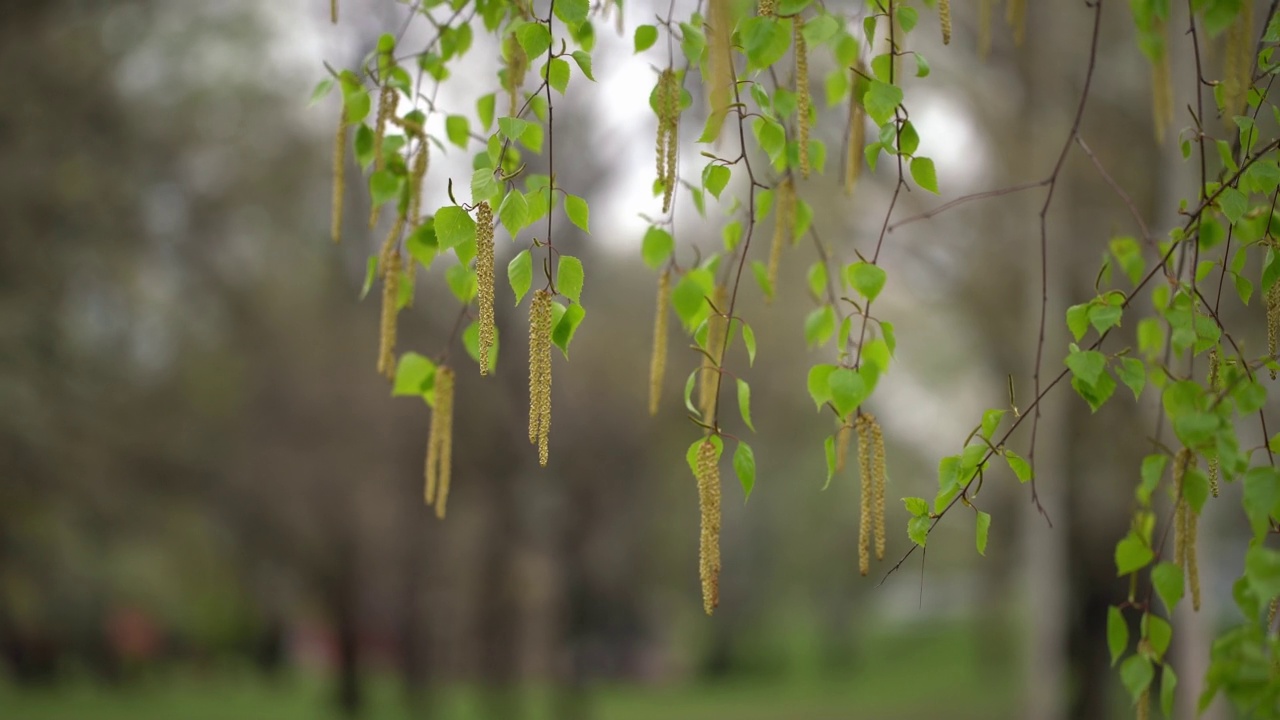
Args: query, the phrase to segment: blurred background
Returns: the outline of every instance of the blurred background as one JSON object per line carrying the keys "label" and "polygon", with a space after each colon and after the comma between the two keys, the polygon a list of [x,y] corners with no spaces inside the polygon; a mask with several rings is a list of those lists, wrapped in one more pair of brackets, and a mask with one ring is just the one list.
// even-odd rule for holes
{"label": "blurred background", "polygon": [[[697,493],[683,455],[698,431],[681,416],[680,384],[699,357],[675,337],[661,415],[648,417],[646,396],[655,276],[638,261],[645,214],[661,210],[651,193],[655,120],[645,101],[655,58],[631,55],[631,30],[656,12],[645,0],[628,1],[624,35],[599,21],[594,86],[576,77],[555,109],[559,183],[591,201],[592,237],[559,220],[557,244],[585,260],[587,317],[567,363],[556,354],[551,466],[540,470],[526,439],[525,315],[499,280],[500,370],[482,381],[468,360],[459,375],[450,517],[441,523],[420,502],[429,409],[416,399],[394,398],[376,373],[378,298],[358,302],[366,259],[386,233],[362,228],[368,197],[351,181],[344,243],[328,241],[331,147],[338,98],[306,104],[324,66],[353,67],[408,10],[385,0],[344,0],[336,29],[323,1],[0,0],[0,616],[0,717],[27,720],[221,718],[742,718],[1094,718],[1130,716],[1105,646],[1105,606],[1120,599],[1111,550],[1127,527],[1138,470],[1159,409],[1121,392],[1097,415],[1064,387],[1045,406],[1037,449],[1039,489],[1052,529],[1004,467],[989,474],[978,504],[995,517],[986,558],[974,551],[972,514],[950,513],[928,544],[879,586],[885,571],[909,548],[899,496],[934,496],[937,459],[958,451],[986,408],[1007,406],[1010,374],[1021,406],[1029,404],[1036,334],[1039,189],[970,204],[890,232],[882,258],[890,277],[879,314],[898,325],[897,361],[870,404],[886,429],[891,489],[889,557],[866,579],[856,574],[857,482],[853,464],[826,489],[822,439],[834,429],[804,392],[807,369],[833,352],[804,349],[805,271],[817,256],[807,241],[784,255],[780,301],[766,306],[751,285],[741,306],[761,344],[752,380],[759,480],[747,503],[726,464],[721,607],[704,617],[697,581]],[[1084,77],[1093,11],[1073,3],[1030,3],[1026,44],[1017,47],[997,5],[989,55],[978,56],[979,8],[957,3],[953,44],[941,48],[936,15],[926,10],[911,42],[931,59],[932,75],[907,81],[907,106],[938,169],[943,198],[910,191],[894,218],[907,218],[962,194],[1044,179],[1066,138]],[[1195,182],[1172,137],[1154,141],[1148,66],[1136,47],[1127,2],[1104,8],[1098,68],[1081,134],[1160,237]],[[1066,163],[1050,214],[1049,373],[1065,353],[1064,307],[1088,299],[1110,237],[1140,232],[1125,207],[1078,148]],[[845,263],[873,246],[894,179],[889,162],[865,176],[851,200],[837,185],[846,109],[821,102],[829,52],[810,60],[829,172],[802,185],[821,237]],[[1247,534],[1233,486],[1201,524],[1204,609],[1176,618],[1180,716],[1190,717],[1213,631],[1236,620],[1229,592]],[[401,348],[438,356],[457,310],[439,264],[419,277],[417,302],[401,316]],[[439,106],[470,115],[475,96],[493,87],[498,51],[481,35]],[[681,257],[716,244],[727,204],[699,218],[686,196],[676,204]],[[446,202],[445,177],[466,183],[471,155],[455,149],[432,157],[429,209]],[[1184,7],[1170,20],[1178,109],[1193,99]],[[1262,348],[1263,312],[1227,292],[1222,305],[1248,346]],[[704,162],[686,146],[682,173],[693,178]],[[525,244],[499,243],[500,267]],[[426,41],[424,27],[412,27],[404,47]],[[736,347],[727,365],[745,371],[747,358]]]}

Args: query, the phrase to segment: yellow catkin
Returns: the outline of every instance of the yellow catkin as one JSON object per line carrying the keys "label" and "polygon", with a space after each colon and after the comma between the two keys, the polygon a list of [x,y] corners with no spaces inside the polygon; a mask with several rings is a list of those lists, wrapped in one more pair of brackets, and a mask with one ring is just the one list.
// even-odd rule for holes
{"label": "yellow catkin", "polygon": [[842,423],[837,432],[835,441],[836,449],[836,472],[842,472],[847,462],[848,451],[853,428],[846,423]]}
{"label": "yellow catkin", "polygon": [[1171,74],[1169,46],[1167,32],[1162,25],[1160,32],[1163,36],[1159,58],[1151,62],[1153,115],[1157,143],[1163,143],[1167,129],[1174,119],[1174,93]]}
{"label": "yellow catkin", "polygon": [[779,183],[775,191],[774,200],[774,208],[775,222],[768,267],[768,277],[770,285],[776,295],[779,268],[782,251],[788,240],[793,234],[795,206],[794,186],[789,175]]}
{"label": "yellow catkin", "polygon": [[[1213,348],[1209,355],[1209,364],[1208,387],[1212,390],[1217,390],[1220,384],[1220,356],[1217,348]],[[1220,492],[1219,483],[1219,462],[1217,456],[1208,459],[1208,470],[1210,490],[1213,497],[1218,497]]]}
{"label": "yellow catkin", "polygon": [[438,440],[438,491],[435,501],[436,516],[440,519],[445,519],[451,482],[451,466],[452,432],[454,405],[454,371],[446,366],[440,366],[437,370],[435,380],[436,403],[433,415],[433,422],[437,415],[440,419],[440,436]]}
{"label": "yellow catkin", "polygon": [[334,25],[338,23],[339,9],[339,0],[331,0],[330,5],[330,9],[331,21]]}
{"label": "yellow catkin", "polygon": [[1174,534],[1174,563],[1180,566],[1185,566],[1186,550],[1186,539],[1188,508],[1185,500],[1182,495],[1183,481],[1186,471],[1192,457],[1191,452],[1188,448],[1182,448],[1175,456],[1174,460],[1172,482],[1176,496],[1175,505]]}
{"label": "yellow catkin", "polygon": [[885,466],[885,454],[882,430],[874,416],[869,413],[864,413],[870,420],[870,429],[872,441],[872,469],[874,534],[876,560],[882,560],[885,554],[886,540],[885,515],[885,494],[887,480]]}
{"label": "yellow catkin", "polygon": [[866,416],[862,415],[855,422],[855,432],[857,437],[860,483],[860,511],[858,545],[859,571],[862,576],[866,576],[870,569],[870,548],[872,529],[873,473],[871,451],[871,432]]}
{"label": "yellow catkin", "polygon": [[732,47],[731,42],[732,24],[730,0],[710,0],[708,40],[709,46],[709,84],[708,93],[709,113],[708,128],[714,128],[717,135],[730,108],[732,84]]}
{"label": "yellow catkin", "polygon": [[347,119],[345,107],[341,107],[340,112],[340,119],[335,137],[333,157],[333,185],[331,227],[331,235],[334,243],[338,243],[341,238],[341,228],[342,224],[345,189],[345,160],[347,140]]}
{"label": "yellow catkin", "polygon": [[677,76],[673,71],[667,70],[665,75],[667,88],[663,96],[665,104],[663,110],[664,120],[666,124],[666,142],[663,175],[664,196],[663,201],[663,213],[669,212],[672,202],[677,179],[679,112],[681,89]]}
{"label": "yellow catkin", "polygon": [[719,599],[719,578],[721,563],[719,543],[721,526],[721,485],[718,464],[718,452],[714,443],[709,439],[699,445],[696,462],[696,476],[699,495],[700,517],[700,560],[699,567],[705,613],[710,615],[717,606]]}
{"label": "yellow catkin", "polygon": [[863,161],[865,138],[865,127],[864,112],[856,91],[860,77],[856,71],[852,75],[852,87],[856,90],[850,93],[850,106],[847,133],[844,190],[847,196],[852,196],[860,175]]}
{"label": "yellow catkin", "polygon": [[757,7],[757,14],[762,17],[770,17],[776,15],[776,0],[759,0]]}
{"label": "yellow catkin", "polygon": [[991,30],[993,13],[995,0],[979,0],[978,54],[980,58],[984,59],[988,56],[991,46]]}
{"label": "yellow catkin", "polygon": [[793,36],[796,82],[797,136],[800,168],[803,177],[808,178],[811,172],[811,165],[809,153],[810,119],[810,102],[807,44],[803,34],[804,22],[798,17],[793,20]]}
{"label": "yellow catkin", "polygon": [[670,276],[669,270],[664,270],[659,278],[654,327],[653,347],[650,366],[649,391],[649,411],[652,416],[657,414],[666,365],[668,326],[668,311]]}
{"label": "yellow catkin", "polygon": [[1241,4],[1239,13],[1227,32],[1223,76],[1223,99],[1224,109],[1228,117],[1239,114],[1243,109],[1251,83],[1253,66],[1253,17],[1251,3],[1246,2]]}
{"label": "yellow catkin", "polygon": [[[398,93],[388,85],[383,85],[380,91],[375,125],[373,150],[376,170],[383,170],[386,164],[383,149],[386,127],[391,118],[395,116],[395,109],[398,102]],[[377,223],[379,206],[372,203],[368,225],[371,230]]]}
{"label": "yellow catkin", "polygon": [[698,406],[704,422],[715,427],[715,414],[718,397],[719,369],[721,363],[724,338],[727,322],[721,313],[727,312],[728,291],[724,285],[717,285],[713,291],[712,303],[717,310],[708,320],[707,329],[706,351],[711,356],[704,355],[698,381]]}
{"label": "yellow catkin", "polygon": [[479,329],[478,347],[480,375],[488,375],[490,353],[493,347],[495,331],[494,308],[494,225],[492,212],[488,201],[482,201],[477,208],[476,267],[478,289]]}
{"label": "yellow catkin", "polygon": [[666,112],[668,105],[666,95],[670,87],[667,78],[669,70],[664,70],[659,76],[655,89],[654,98],[654,104],[658,118],[655,154],[656,164],[656,181],[665,183],[666,171],[667,121]]}
{"label": "yellow catkin", "polygon": [[1137,702],[1136,709],[1136,720],[1149,720],[1150,714],[1150,686],[1148,686],[1141,693]]}
{"label": "yellow catkin", "polygon": [[1193,610],[1199,611],[1201,603],[1201,590],[1198,570],[1197,547],[1198,521],[1199,515],[1192,509],[1187,506],[1186,515],[1186,547],[1185,554],[1187,581],[1190,586]]}
{"label": "yellow catkin", "polygon": [[540,466],[547,466],[549,451],[549,442],[551,386],[551,335],[552,305],[550,293],[546,290],[538,290],[531,301],[530,318],[530,425],[529,432],[530,442],[538,445]]}
{"label": "yellow catkin", "polygon": [[1023,43],[1025,37],[1026,23],[1026,0],[1009,0],[1006,10],[1006,20],[1013,30],[1014,43],[1019,46]]}
{"label": "yellow catkin", "polygon": [[950,0],[939,0],[938,5],[942,37],[944,45],[949,44],[951,38],[952,28],[950,5]]}
{"label": "yellow catkin", "polygon": [[[1268,355],[1271,359],[1275,359],[1277,350],[1277,341],[1280,336],[1280,282],[1275,282],[1268,290],[1265,297],[1267,328]],[[1269,371],[1271,379],[1276,379],[1277,371],[1273,369]]]}
{"label": "yellow catkin", "polygon": [[528,58],[515,33],[506,34],[504,41],[505,75],[505,85],[509,98],[509,116],[515,117],[518,112],[518,95],[523,84],[528,67]]}
{"label": "yellow catkin", "polygon": [[397,337],[397,325],[399,286],[402,278],[400,253],[398,249],[392,251],[389,256],[384,278],[380,330],[380,339],[379,356],[377,368],[379,373],[390,379],[394,379],[395,369],[395,349]]}
{"label": "yellow catkin", "polygon": [[421,224],[421,198],[423,183],[429,164],[429,143],[424,135],[420,138],[418,149],[414,156],[411,172],[411,189],[409,215],[415,228]]}

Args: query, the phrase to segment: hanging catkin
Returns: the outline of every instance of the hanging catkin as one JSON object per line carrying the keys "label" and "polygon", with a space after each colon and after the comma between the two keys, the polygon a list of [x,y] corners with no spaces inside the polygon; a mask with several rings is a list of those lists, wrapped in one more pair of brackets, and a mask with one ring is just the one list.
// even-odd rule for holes
{"label": "hanging catkin", "polygon": [[531,443],[537,444],[539,451],[539,462],[541,466],[547,466],[549,451],[549,433],[551,409],[551,337],[552,303],[550,293],[546,290],[538,290],[532,298],[530,312],[530,392],[529,437]]}
{"label": "hanging catkin", "polygon": [[1026,0],[1009,0],[1006,11],[1006,20],[1013,30],[1014,41],[1016,45],[1021,46],[1025,37],[1026,21]]}
{"label": "hanging catkin", "polygon": [[339,6],[339,0],[330,0],[330,6],[331,24],[338,24]]}
{"label": "hanging catkin", "polygon": [[435,376],[435,400],[428,440],[425,474],[424,499],[427,505],[435,505],[437,517],[441,519],[445,518],[451,475],[452,427],[454,399],[454,371],[446,366],[439,366]]}
{"label": "hanging catkin", "polygon": [[836,449],[836,464],[835,468],[836,472],[842,472],[847,462],[848,451],[852,434],[853,427],[843,422],[837,432],[835,441]]}
{"label": "hanging catkin", "polygon": [[851,196],[859,178],[863,161],[865,138],[865,124],[863,107],[858,96],[858,91],[860,76],[857,71],[852,71],[852,87],[846,143],[846,157],[844,187],[846,195]]}
{"label": "hanging catkin", "polygon": [[333,157],[333,185],[331,227],[331,235],[334,243],[338,243],[341,238],[341,230],[345,190],[345,161],[347,137],[347,119],[345,105],[340,110],[340,119],[335,137]]}
{"label": "hanging catkin", "polygon": [[864,417],[869,418],[872,447],[873,516],[875,525],[874,532],[876,560],[884,559],[886,541],[885,514],[885,497],[886,485],[885,454],[882,430],[875,417],[870,413],[864,413]]}
{"label": "hanging catkin", "polygon": [[768,267],[768,282],[776,295],[779,268],[782,251],[788,240],[793,235],[795,211],[795,201],[794,186],[789,175],[777,185],[774,198],[775,222]]}
{"label": "hanging catkin", "polygon": [[480,373],[483,376],[488,374],[495,333],[494,304],[494,225],[492,212],[488,201],[481,201],[477,211],[476,269],[477,274],[479,319],[478,324],[478,349]]}
{"label": "hanging catkin", "polygon": [[[1271,359],[1275,359],[1277,350],[1277,341],[1280,336],[1280,282],[1273,282],[1272,286],[1267,290],[1265,298],[1267,330],[1268,354]],[[1275,380],[1277,376],[1277,371],[1273,369],[1269,371],[1271,379]],[[1280,252],[1280,249],[1273,247],[1273,251]]]}
{"label": "hanging catkin", "polygon": [[670,275],[669,270],[664,270],[659,278],[654,327],[653,347],[650,366],[649,391],[649,411],[652,416],[657,414],[666,365],[668,325],[668,310]]}
{"label": "hanging catkin", "polygon": [[1175,542],[1174,559],[1175,564],[1185,567],[1186,561],[1187,504],[1183,496],[1183,484],[1186,471],[1192,456],[1189,448],[1181,448],[1175,456],[1174,460],[1172,481],[1175,494],[1174,538]]}
{"label": "hanging catkin", "polygon": [[984,59],[988,56],[991,46],[991,31],[993,12],[995,0],[979,0],[979,10],[978,53],[980,58]]}
{"label": "hanging catkin", "polygon": [[944,45],[949,44],[951,38],[952,28],[950,6],[950,0],[939,0],[938,5],[942,37]]}
{"label": "hanging catkin", "polygon": [[[1209,353],[1209,366],[1208,385],[1209,389],[1215,391],[1219,389],[1220,381],[1220,359],[1218,350],[1215,346]],[[1210,490],[1213,497],[1219,497],[1219,461],[1216,455],[1208,459],[1208,466]]]}
{"label": "hanging catkin", "polygon": [[1198,569],[1197,546],[1198,524],[1199,515],[1189,505],[1186,510],[1185,551],[1186,571],[1188,583],[1190,586],[1193,611],[1199,611],[1201,603],[1201,590]]}
{"label": "hanging catkin", "polygon": [[1170,64],[1169,42],[1164,24],[1160,23],[1158,31],[1161,35],[1160,52],[1159,58],[1151,60],[1153,116],[1157,143],[1163,143],[1167,128],[1174,119],[1174,94]]}
{"label": "hanging catkin", "polygon": [[801,173],[804,178],[808,178],[811,172],[811,166],[809,152],[810,120],[810,101],[807,45],[803,33],[804,22],[798,17],[793,20],[793,36],[795,68],[798,150]]}
{"label": "hanging catkin", "polygon": [[699,445],[696,461],[696,476],[699,495],[700,517],[700,561],[699,566],[705,612],[710,615],[718,604],[719,596],[718,580],[721,567],[719,543],[721,524],[721,491],[717,448],[710,438]]}
{"label": "hanging catkin", "polygon": [[870,424],[865,415],[859,415],[855,422],[855,431],[857,438],[860,485],[860,510],[858,544],[859,573],[866,577],[870,568],[870,546],[873,527],[872,512],[874,478],[871,453],[871,439]]}
{"label": "hanging catkin", "polygon": [[429,143],[425,135],[421,135],[418,149],[414,156],[410,179],[411,183],[410,205],[409,214],[412,224],[415,228],[421,224],[421,196],[424,179],[428,169],[429,161]]}
{"label": "hanging catkin", "polygon": [[732,86],[732,51],[731,36],[733,28],[731,15],[730,0],[710,0],[709,26],[708,31],[709,52],[708,61],[710,78],[708,91],[709,113],[707,128],[718,137],[718,133],[729,110]]}
{"label": "hanging catkin", "polygon": [[380,329],[380,338],[379,355],[377,368],[379,373],[390,379],[395,379],[395,350],[397,335],[398,298],[401,279],[401,257],[398,249],[393,249],[388,255],[383,282],[383,290]]}
{"label": "hanging catkin", "polygon": [[681,88],[675,72],[669,68],[664,70],[659,79],[659,92],[656,101],[659,107],[659,178],[663,186],[663,213],[670,212],[677,177],[678,135]]}
{"label": "hanging catkin", "polygon": [[777,0],[759,0],[757,7],[757,14],[762,17],[771,17],[776,15],[776,6]]}
{"label": "hanging catkin", "polygon": [[1239,12],[1226,34],[1226,44],[1224,61],[1223,96],[1224,111],[1228,118],[1237,115],[1243,110],[1251,83],[1254,60],[1253,16],[1250,2],[1240,3]]}

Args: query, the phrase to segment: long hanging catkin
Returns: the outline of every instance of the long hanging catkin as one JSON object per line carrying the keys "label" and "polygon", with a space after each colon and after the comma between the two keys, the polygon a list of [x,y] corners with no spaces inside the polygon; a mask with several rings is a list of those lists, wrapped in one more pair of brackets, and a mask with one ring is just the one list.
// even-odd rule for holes
{"label": "long hanging catkin", "polygon": [[808,178],[811,172],[811,165],[809,151],[810,123],[810,109],[811,103],[809,87],[807,44],[803,34],[803,20],[798,17],[793,20],[793,36],[795,67],[797,122],[797,135],[799,159],[802,177]]}
{"label": "long hanging catkin", "polygon": [[479,336],[478,347],[480,374],[483,376],[488,374],[495,333],[494,302],[494,287],[495,283],[494,266],[494,230],[493,215],[488,202],[484,201],[479,204],[477,212],[476,267],[477,278],[479,318],[478,325]]}
{"label": "long hanging catkin", "polygon": [[649,399],[649,411],[651,415],[657,415],[661,390],[665,373],[667,350],[669,288],[670,280],[670,270],[664,270],[659,278],[654,327],[653,349],[650,366]]}
{"label": "long hanging catkin", "polygon": [[531,302],[530,315],[530,395],[529,434],[530,442],[539,446],[539,464],[545,467],[548,461],[551,406],[551,337],[552,303],[550,293],[545,289],[536,291]]}
{"label": "long hanging catkin", "polygon": [[855,422],[855,431],[858,443],[858,454],[860,482],[860,511],[858,545],[859,573],[865,577],[870,571],[870,546],[873,527],[872,510],[874,478],[871,451],[871,438],[870,423],[866,415],[859,415]]}
{"label": "long hanging catkin", "polygon": [[705,612],[710,615],[719,603],[719,587],[718,580],[721,568],[719,542],[721,526],[721,491],[717,448],[710,438],[699,445],[696,462],[696,476],[699,494],[700,516],[700,562],[699,566]]}
{"label": "long hanging catkin", "polygon": [[345,105],[340,110],[340,119],[335,137],[333,157],[333,185],[331,227],[331,235],[334,243],[338,243],[341,238],[341,233],[345,188],[345,161],[347,137],[347,119]]}

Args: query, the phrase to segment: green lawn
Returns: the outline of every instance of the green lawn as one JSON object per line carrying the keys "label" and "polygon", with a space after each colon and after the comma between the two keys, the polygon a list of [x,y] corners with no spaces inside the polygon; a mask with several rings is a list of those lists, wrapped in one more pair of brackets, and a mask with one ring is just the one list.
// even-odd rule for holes
{"label": "green lawn", "polygon": [[[975,633],[940,630],[868,640],[861,649],[862,662],[854,669],[824,672],[820,678],[799,676],[742,678],[715,683],[656,686],[628,685],[597,686],[590,696],[595,720],[791,720],[831,720],[842,719],[907,720],[942,717],[952,720],[1015,718],[1021,680],[1012,663],[994,667],[979,654]],[[40,690],[21,690],[0,684],[0,717],[4,720],[327,720],[337,717],[329,701],[331,689],[319,676],[297,676],[270,683],[250,673],[221,673],[209,676],[172,672],[151,677],[121,691],[109,691],[90,683],[73,683]],[[433,688],[435,703],[431,717],[446,720],[482,720],[486,706],[475,687]],[[368,708],[364,720],[410,720],[396,682],[389,678],[373,678],[368,684]],[[533,688],[520,693],[527,710],[521,720],[553,720],[549,688]]]}

